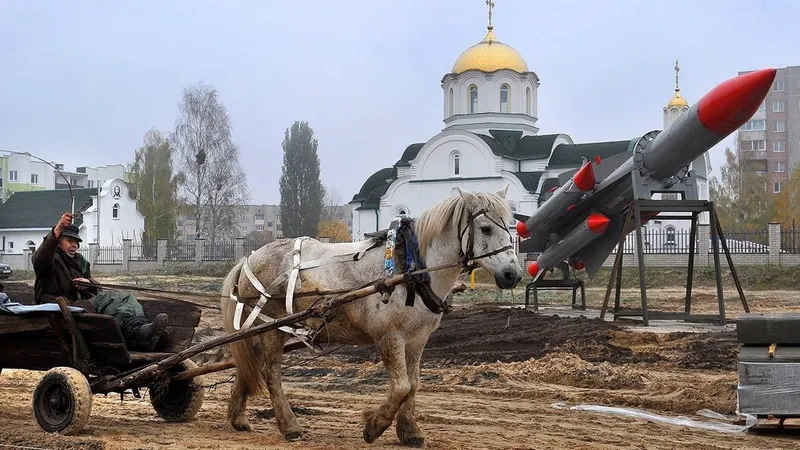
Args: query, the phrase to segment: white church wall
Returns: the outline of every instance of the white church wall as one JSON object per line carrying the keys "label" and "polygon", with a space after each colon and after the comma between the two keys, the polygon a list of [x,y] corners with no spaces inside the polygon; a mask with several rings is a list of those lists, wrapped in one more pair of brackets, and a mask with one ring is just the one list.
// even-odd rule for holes
{"label": "white church wall", "polygon": [[[106,180],[102,187],[100,194],[92,196],[94,204],[84,214],[85,236],[81,235],[86,242],[98,242],[97,238],[99,226],[99,246],[122,246],[122,239],[131,239],[135,241],[141,241],[144,228],[144,218],[136,208],[136,201],[130,198],[127,184],[119,179]],[[99,210],[99,223],[97,213]]]}
{"label": "white church wall", "polygon": [[[495,172],[495,156],[484,142],[475,136],[464,132],[452,131],[442,133],[428,142],[420,151],[417,157],[412,163],[417,168],[418,178],[423,179],[439,179],[455,177],[460,178],[492,176]],[[458,163],[458,174],[455,173],[455,163],[457,157]]]}

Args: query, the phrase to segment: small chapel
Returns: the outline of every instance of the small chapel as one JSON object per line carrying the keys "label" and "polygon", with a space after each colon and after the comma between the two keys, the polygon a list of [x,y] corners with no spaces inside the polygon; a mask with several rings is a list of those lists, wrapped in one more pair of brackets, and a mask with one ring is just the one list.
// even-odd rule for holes
{"label": "small chapel", "polygon": [[[427,141],[408,145],[391,167],[381,168],[368,177],[350,202],[352,209],[352,234],[354,241],[363,240],[365,234],[388,228],[392,219],[400,215],[416,216],[445,197],[456,193],[456,187],[471,191],[496,191],[508,184],[507,198],[511,212],[529,215],[547,199],[549,191],[558,185],[558,174],[579,168],[583,159],[606,158],[621,153],[632,153],[634,144],[641,136],[625,140],[576,144],[569,135],[561,133],[540,135],[538,126],[537,95],[540,84],[539,76],[529,68],[523,56],[512,47],[498,40],[492,24],[493,1],[487,0],[489,19],[486,33],[482,40],[463,51],[455,61],[450,72],[442,77],[444,129]],[[681,96],[677,75],[679,70],[676,62],[676,80],[675,93],[664,108],[664,128],[689,109],[689,103]],[[706,154],[694,163],[700,197],[708,198],[707,175],[710,165]],[[508,220],[509,230],[516,241],[516,221],[511,216]],[[676,226],[683,228],[689,224],[672,225],[658,222],[657,227]]]}

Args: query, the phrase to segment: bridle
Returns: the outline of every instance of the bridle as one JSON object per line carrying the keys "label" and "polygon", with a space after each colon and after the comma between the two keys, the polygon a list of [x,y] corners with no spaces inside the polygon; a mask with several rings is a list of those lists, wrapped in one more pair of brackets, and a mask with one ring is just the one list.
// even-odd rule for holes
{"label": "bridle", "polygon": [[[508,234],[510,239],[513,240],[507,227],[503,225],[488,214],[484,208],[474,213],[470,213],[468,217],[466,226],[462,228],[461,222],[459,220],[459,254],[460,258],[459,265],[463,271],[470,273],[478,266],[474,261],[480,259],[492,256],[510,249],[513,249],[513,245],[508,245],[475,257],[474,252],[475,230],[474,220],[479,216],[483,215],[490,221]],[[466,251],[462,248],[463,236],[468,230],[469,232]]]}

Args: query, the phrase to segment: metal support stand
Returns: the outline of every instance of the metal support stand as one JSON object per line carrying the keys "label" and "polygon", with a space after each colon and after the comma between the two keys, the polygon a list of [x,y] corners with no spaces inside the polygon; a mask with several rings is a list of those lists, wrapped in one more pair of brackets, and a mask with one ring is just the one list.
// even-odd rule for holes
{"label": "metal support stand", "polygon": [[[600,315],[604,319],[612,287],[615,283],[614,319],[621,317],[642,317],[643,325],[648,326],[650,320],[682,320],[690,322],[718,322],[722,325],[726,324],[725,309],[720,261],[720,243],[724,253],[745,312],[750,312],[721,227],[717,217],[713,202],[702,200],[660,200],[638,199],[632,202],[625,216],[625,225],[620,236],[617,252]],[[647,304],[644,255],[642,232],[642,213],[680,213],[691,212],[691,217],[683,216],[661,215],[657,217],[667,220],[691,220],[691,225],[684,312],[649,311]],[[691,304],[697,235],[698,217],[702,212],[709,212],[711,241],[715,272],[717,291],[719,315],[707,315],[691,314]],[[642,305],[640,309],[624,309],[620,307],[623,254],[623,246],[627,233],[625,232],[631,219],[635,220],[636,242],[636,253],[638,258],[639,278]]]}

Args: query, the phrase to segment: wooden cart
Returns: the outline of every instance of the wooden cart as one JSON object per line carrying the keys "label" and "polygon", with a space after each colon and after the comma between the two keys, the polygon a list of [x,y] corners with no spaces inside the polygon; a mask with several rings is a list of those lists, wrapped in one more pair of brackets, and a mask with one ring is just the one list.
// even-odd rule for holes
{"label": "wooden cart", "polygon": [[111,316],[70,310],[62,298],[58,298],[58,307],[53,311],[9,315],[0,313],[0,369],[21,369],[46,371],[35,389],[33,397],[33,410],[36,421],[45,431],[72,434],[79,432],[88,422],[92,405],[92,395],[131,390],[136,398],[140,398],[139,389],[145,387],[149,389],[151,403],[157,414],[166,421],[180,422],[192,419],[203,403],[204,391],[195,379],[176,380],[164,375],[173,375],[197,367],[189,358],[170,366],[162,373],[109,389],[107,381],[128,374],[174,355],[190,346],[201,315],[200,307],[178,301],[140,300],[150,319],[160,312],[168,312],[170,319],[165,340],[152,353],[132,352],[127,349],[120,328]]}

